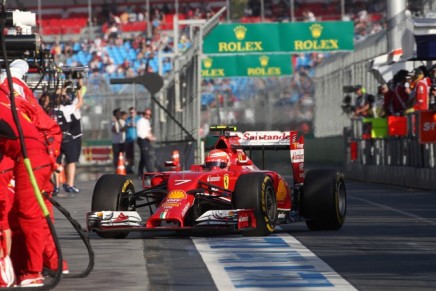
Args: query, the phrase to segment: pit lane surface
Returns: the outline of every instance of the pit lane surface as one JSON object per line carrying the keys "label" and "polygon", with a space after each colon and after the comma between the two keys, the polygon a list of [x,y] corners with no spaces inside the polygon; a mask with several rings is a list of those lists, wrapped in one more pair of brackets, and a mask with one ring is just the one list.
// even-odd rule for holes
{"label": "pit lane surface", "polygon": [[[334,286],[300,286],[299,290],[350,290],[341,278],[359,290],[436,290],[436,193],[395,187],[346,181],[348,196],[348,208],[346,224],[339,232],[310,232],[303,223],[289,225],[277,231],[269,240],[295,241],[288,250],[288,254],[294,252],[294,260],[300,249],[307,253],[309,258],[314,254],[323,261],[312,263],[320,272],[329,267],[336,272],[321,273]],[[62,279],[56,290],[230,290],[228,283],[233,284],[233,289],[244,290],[274,290],[278,288],[245,286],[240,285],[260,278],[257,273],[244,272],[242,277],[239,269],[231,268],[228,257],[220,257],[216,245],[234,244],[231,248],[224,249],[224,254],[228,254],[242,246],[256,245],[260,238],[248,239],[238,235],[182,237],[169,233],[149,234],[132,233],[125,240],[101,239],[94,234],[90,235],[95,254],[95,268],[88,277],[80,279]],[[77,183],[82,193],[56,198],[84,227],[85,214],[90,208],[92,189],[100,173],[109,169],[89,169],[81,168]],[[56,211],[56,225],[65,257],[73,274],[83,270],[88,262],[85,248],[66,220]],[[264,253],[264,261],[259,263],[259,257],[253,258],[258,266],[268,266],[273,268],[263,272],[270,275],[257,282],[273,282],[272,276],[277,275],[276,281],[290,280],[282,275],[283,269],[273,269],[284,265],[273,261],[274,247],[258,244],[257,252]],[[215,248],[209,255],[218,256],[218,263],[210,263],[214,258],[205,256],[204,251],[213,247],[215,242]],[[240,259],[238,266],[245,265],[253,272],[253,265],[248,264],[246,255],[244,261]],[[317,274],[318,282],[326,282]],[[308,250],[299,246],[298,242],[302,243]],[[301,283],[301,277],[295,277]]]}

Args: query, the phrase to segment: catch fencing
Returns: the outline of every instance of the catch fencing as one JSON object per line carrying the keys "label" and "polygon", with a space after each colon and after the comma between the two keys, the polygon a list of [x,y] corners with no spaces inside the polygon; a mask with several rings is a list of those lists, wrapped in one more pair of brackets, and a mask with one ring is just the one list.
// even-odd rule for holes
{"label": "catch fencing", "polygon": [[[102,151],[110,149],[111,141],[111,130],[112,112],[116,107],[126,111],[132,106],[143,112],[147,108],[151,108],[153,113],[152,125],[153,131],[157,139],[156,146],[156,153],[164,159],[170,159],[172,152],[176,147],[185,158],[186,167],[193,163],[194,159],[201,159],[193,154],[200,152],[201,142],[199,133],[201,108],[200,93],[200,70],[201,40],[208,26],[206,25],[204,30],[194,26],[190,27],[191,45],[189,49],[183,53],[165,54],[162,50],[158,50],[159,65],[162,69],[162,60],[169,57],[174,65],[174,71],[164,76],[164,86],[154,97],[140,84],[120,84],[112,85],[110,79],[106,79],[100,74],[91,73],[88,79],[85,106],[82,111],[82,125],[85,142],[82,161],[84,163],[98,162],[91,157],[94,150]],[[208,25],[212,28],[219,18],[210,20]],[[110,162],[111,152],[105,162]],[[162,75],[161,69],[158,74]]]}

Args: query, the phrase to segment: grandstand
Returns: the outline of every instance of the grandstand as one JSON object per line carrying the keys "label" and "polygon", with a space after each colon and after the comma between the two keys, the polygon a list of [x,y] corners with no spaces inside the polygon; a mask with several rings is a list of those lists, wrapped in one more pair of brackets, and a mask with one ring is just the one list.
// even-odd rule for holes
{"label": "grandstand", "polygon": [[[62,5],[56,0],[43,1],[44,5],[38,6],[36,2],[31,5],[17,1],[15,6],[12,1],[9,7],[32,11],[37,13],[39,26],[44,36],[59,35],[81,35],[89,24],[96,26],[102,26],[103,32],[107,29],[108,22],[111,14],[126,20],[119,24],[120,30],[124,32],[139,32],[147,30],[146,15],[146,3],[142,1],[113,1],[109,4],[102,0],[98,1],[76,0],[62,1]],[[303,1],[295,1],[294,17],[295,21],[305,21],[305,12],[309,11],[313,13],[318,21],[338,20],[342,18],[353,19],[362,11],[367,11],[367,18],[369,22],[380,21],[383,17],[385,6],[382,1],[363,1],[357,0],[345,1],[345,15],[341,15],[341,1],[301,0]],[[162,0],[154,1],[150,0],[150,23],[155,15],[155,10],[159,9],[163,13],[162,30],[173,30],[173,16],[178,13],[179,18],[206,17],[211,13],[218,11],[221,7],[226,6],[228,1],[200,1],[190,0],[180,1],[177,8],[175,6],[176,0]],[[290,2],[283,0],[264,0],[264,10],[254,3],[259,1],[246,1],[249,3],[242,10],[238,7],[230,7],[228,19],[249,23],[264,21],[289,21],[291,17]],[[138,16],[143,13],[144,18]]]}

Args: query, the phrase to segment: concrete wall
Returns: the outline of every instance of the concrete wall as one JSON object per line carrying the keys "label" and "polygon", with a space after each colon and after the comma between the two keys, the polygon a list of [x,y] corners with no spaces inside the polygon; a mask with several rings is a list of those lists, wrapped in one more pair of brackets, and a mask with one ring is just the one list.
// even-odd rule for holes
{"label": "concrete wall", "polygon": [[329,136],[331,137],[315,138],[305,138],[305,161],[311,163],[319,163],[337,165],[342,165],[345,163],[346,151],[344,137],[342,136]]}

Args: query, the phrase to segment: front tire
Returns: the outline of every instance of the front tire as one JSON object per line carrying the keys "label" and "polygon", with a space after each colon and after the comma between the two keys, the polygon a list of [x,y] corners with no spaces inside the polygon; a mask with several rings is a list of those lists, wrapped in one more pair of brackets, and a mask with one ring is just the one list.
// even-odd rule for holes
{"label": "front tire", "polygon": [[308,171],[305,178],[303,190],[302,205],[302,214],[306,220],[306,224],[310,230],[337,230],[341,228],[345,221],[347,203],[346,202],[346,190],[343,175],[335,170],[319,169]]}
{"label": "front tire", "polygon": [[256,229],[244,230],[241,232],[245,236],[267,236],[273,231],[277,222],[277,203],[272,179],[268,176],[262,173],[254,173],[240,176],[236,184],[233,196],[233,205],[235,209],[253,209],[256,220]]}
{"label": "front tire", "polygon": [[[127,196],[136,192],[132,181],[125,176],[113,174],[108,174],[100,177],[95,185],[93,193],[91,211],[128,211],[131,206],[128,202]],[[96,233],[103,238],[126,238],[129,232],[120,232],[118,233],[113,232],[109,233]]]}

